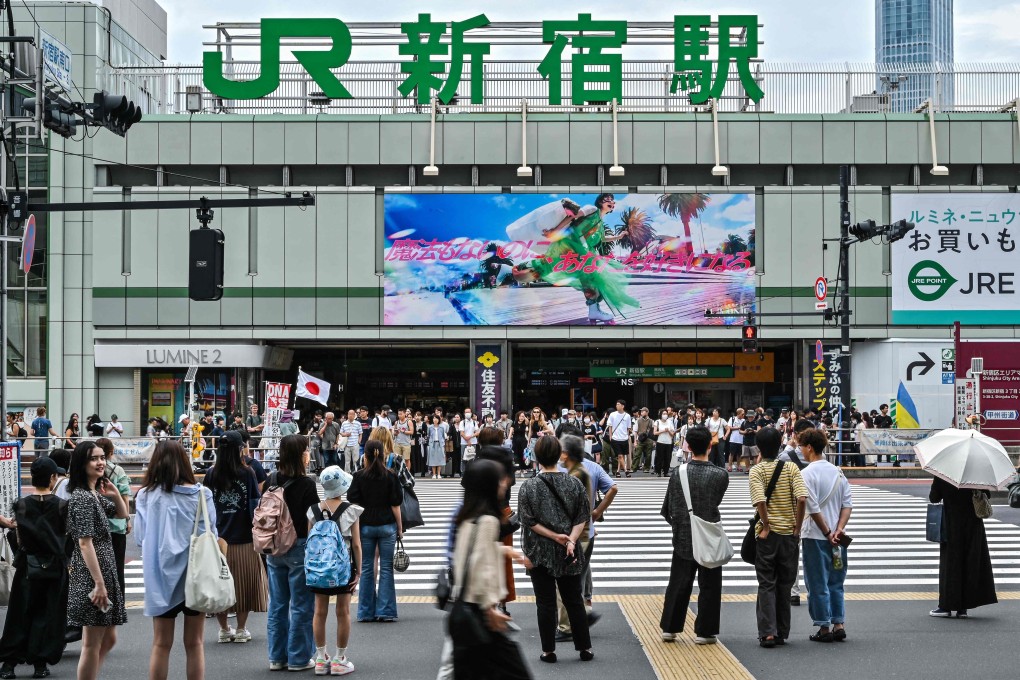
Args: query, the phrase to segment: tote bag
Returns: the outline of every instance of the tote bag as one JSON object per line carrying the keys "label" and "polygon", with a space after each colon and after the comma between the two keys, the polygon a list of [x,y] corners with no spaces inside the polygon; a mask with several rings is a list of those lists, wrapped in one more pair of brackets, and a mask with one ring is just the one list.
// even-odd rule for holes
{"label": "tote bag", "polygon": [[720,567],[728,563],[734,555],[734,550],[728,538],[721,522],[710,522],[699,517],[694,513],[691,498],[688,474],[688,465],[683,465],[678,472],[681,482],[686,504],[689,512],[694,560],[700,565],[710,569]]}
{"label": "tote bag", "polygon": [[943,521],[944,507],[940,502],[939,504],[929,503],[927,507],[926,522],[926,541],[937,543],[943,542]]}
{"label": "tote bag", "polygon": [[[225,557],[219,547],[217,539],[211,528],[207,505],[203,488],[199,485],[199,502],[190,543],[189,558],[185,586],[185,604],[188,608],[205,613],[220,613],[233,606],[236,600],[234,582]],[[204,531],[199,532],[199,517],[204,519]]]}

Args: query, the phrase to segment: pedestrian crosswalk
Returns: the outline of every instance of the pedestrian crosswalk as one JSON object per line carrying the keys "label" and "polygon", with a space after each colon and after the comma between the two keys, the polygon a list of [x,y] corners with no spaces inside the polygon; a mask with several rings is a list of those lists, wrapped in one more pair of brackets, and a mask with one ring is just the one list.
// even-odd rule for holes
{"label": "pedestrian crosswalk", "polygon": [[[846,532],[855,538],[848,555],[847,587],[874,590],[937,589],[939,546],[925,541],[926,499],[873,487],[853,485],[854,511]],[[651,478],[619,480],[620,489],[603,522],[598,524],[593,560],[593,583],[598,594],[660,592],[668,582],[671,554],[671,528],[659,514],[666,488],[666,480]],[[406,595],[431,593],[437,572],[445,563],[451,516],[463,493],[458,481],[418,479],[415,489],[426,525],[407,531],[403,543],[411,559],[410,569],[396,577],[397,593]],[[1000,588],[1020,584],[1020,527],[993,518],[985,521],[996,584]],[[746,477],[734,476],[720,510],[727,533],[737,549],[753,513]],[[753,567],[736,558],[723,568],[724,590],[731,593],[752,592],[757,586]],[[126,566],[127,600],[139,599],[145,588],[140,560]],[[523,568],[515,564],[514,571],[517,592],[531,593],[531,582]],[[517,486],[513,487],[512,505],[516,506],[516,493]]]}

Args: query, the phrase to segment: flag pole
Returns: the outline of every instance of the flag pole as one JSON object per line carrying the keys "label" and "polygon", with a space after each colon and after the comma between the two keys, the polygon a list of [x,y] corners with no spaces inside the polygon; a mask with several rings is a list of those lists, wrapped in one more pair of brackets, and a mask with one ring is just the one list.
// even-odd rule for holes
{"label": "flag pole", "polygon": [[292,403],[296,406],[296,392],[297,388],[300,383],[300,375],[302,371],[302,368],[299,364],[298,369],[298,374],[297,379],[294,385],[294,389],[292,397],[293,401]]}

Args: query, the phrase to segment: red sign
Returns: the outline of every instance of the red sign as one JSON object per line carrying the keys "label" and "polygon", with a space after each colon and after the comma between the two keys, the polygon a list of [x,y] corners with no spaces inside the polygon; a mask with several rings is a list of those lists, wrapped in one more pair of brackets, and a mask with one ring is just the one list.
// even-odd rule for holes
{"label": "red sign", "polygon": [[827,296],[827,280],[823,277],[818,277],[815,282],[814,291],[817,301],[824,301]]}
{"label": "red sign", "polygon": [[965,378],[973,357],[981,357],[984,361],[983,372],[978,377],[980,389],[979,405],[983,416],[982,432],[996,439],[1005,445],[1020,445],[1020,421],[1015,417],[1020,403],[1020,341],[961,341],[956,344],[955,363],[956,378]]}
{"label": "red sign", "polygon": [[288,409],[291,384],[266,383],[266,407],[269,409]]}
{"label": "red sign", "polygon": [[36,237],[36,221],[34,215],[30,215],[27,221],[22,241],[22,249],[20,263],[20,268],[27,274],[32,266]]}

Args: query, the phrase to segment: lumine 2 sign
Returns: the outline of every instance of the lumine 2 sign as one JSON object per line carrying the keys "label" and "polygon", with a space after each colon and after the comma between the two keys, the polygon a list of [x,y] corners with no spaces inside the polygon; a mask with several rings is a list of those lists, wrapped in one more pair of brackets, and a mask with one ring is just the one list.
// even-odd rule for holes
{"label": "lumine 2 sign", "polygon": [[[239,100],[264,98],[276,90],[280,83],[280,51],[283,38],[329,38],[333,43],[327,51],[293,50],[293,55],[329,99],[348,99],[354,97],[332,70],[347,64],[354,46],[350,30],[342,20],[331,18],[261,19],[260,76],[250,81],[234,81],[223,76],[223,53],[216,51],[203,53],[203,79],[206,89],[222,98]],[[542,41],[550,47],[536,70],[549,84],[549,104],[558,105],[563,101],[562,64],[566,48],[570,46],[571,105],[623,100],[623,56],[620,50],[627,42],[627,20],[594,20],[591,14],[578,14],[577,19],[542,21]],[[745,95],[756,103],[764,96],[750,69],[750,62],[758,57],[758,19],[756,15],[719,15],[717,60],[709,60],[710,15],[675,15],[674,20],[674,56],[670,93],[687,92],[693,105],[722,97],[732,60]],[[465,60],[470,59],[470,103],[483,104],[484,57],[491,51],[490,43],[464,40],[468,32],[491,24],[484,14],[450,23],[450,37],[446,42],[447,22],[433,21],[429,13],[420,13],[416,21],[400,23],[407,42],[398,46],[400,54],[411,58],[400,65],[405,78],[398,90],[403,97],[414,94],[418,103],[427,104],[435,91],[439,100],[448,105],[456,94],[463,75]]]}

